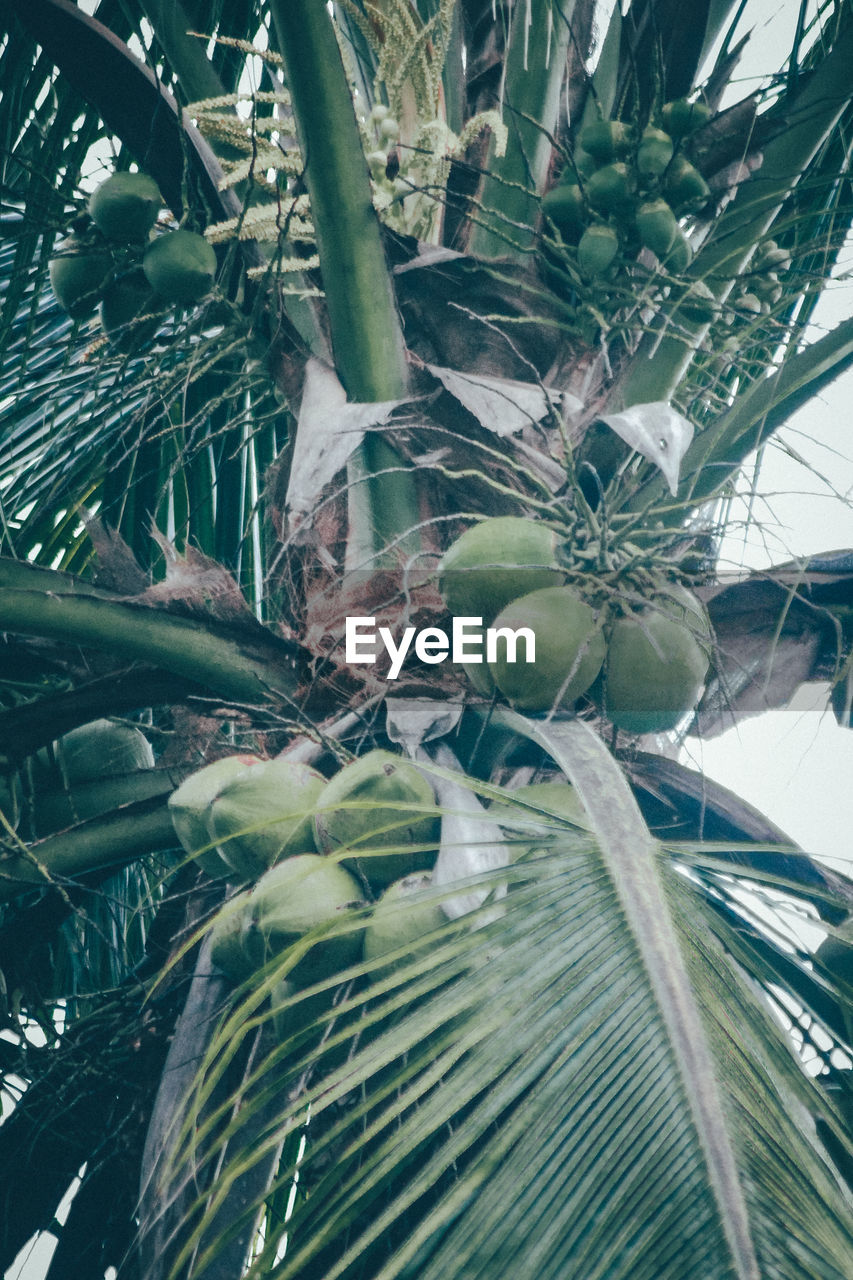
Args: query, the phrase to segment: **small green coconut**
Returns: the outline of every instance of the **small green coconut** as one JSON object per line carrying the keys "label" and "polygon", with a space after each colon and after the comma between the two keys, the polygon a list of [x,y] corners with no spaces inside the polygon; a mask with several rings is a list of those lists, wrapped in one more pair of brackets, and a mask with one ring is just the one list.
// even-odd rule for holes
{"label": "small green coconut", "polygon": [[661,199],[644,202],[639,206],[635,219],[637,230],[641,243],[652,251],[663,262],[674,246],[679,230],[678,224],[674,214],[667,202]]}
{"label": "small green coconut", "polygon": [[602,274],[611,266],[619,251],[619,239],[613,228],[605,224],[593,224],[584,231],[578,246],[578,264],[582,272],[590,278]]}
{"label": "small green coconut", "polygon": [[542,212],[553,223],[565,243],[577,243],[588,221],[588,212],[586,202],[580,187],[576,182],[559,183],[544,195],[542,201]]}
{"label": "small green coconut", "polygon": [[677,212],[698,208],[705,204],[710,196],[710,190],[702,174],[683,156],[677,155],[668,167],[664,179],[664,186],[667,198]]}
{"label": "small green coconut", "polygon": [[618,217],[628,212],[632,206],[634,185],[632,175],[626,164],[621,161],[604,166],[591,175],[586,184],[586,196],[591,206],[600,213]]}
{"label": "small green coconut", "polygon": [[[554,780],[524,785],[509,792],[507,803],[497,801],[489,806],[489,816],[509,830],[515,830],[518,839],[528,832],[553,835],[556,828],[545,819],[539,822],[535,814],[510,802],[517,801],[570,822],[575,826],[588,830],[590,825],[586,811],[575,788],[565,781]],[[514,850],[514,858],[520,854]]]}
{"label": "small green coconut", "polygon": [[364,958],[368,961],[375,961],[395,952],[401,952],[393,961],[376,969],[371,975],[374,980],[380,980],[424,955],[429,954],[430,945],[420,941],[426,936],[447,925],[448,921],[438,902],[423,899],[423,893],[433,883],[430,872],[416,872],[391,884],[385,891],[376,906],[364,933]]}
{"label": "small green coconut", "polygon": [[706,104],[700,101],[694,103],[683,98],[664,103],[661,114],[663,126],[673,139],[678,140],[688,136],[707,123],[711,115],[710,110]]}
{"label": "small green coconut", "polygon": [[535,663],[524,662],[525,646],[523,638],[519,640],[514,661],[510,661],[511,652],[505,640],[498,636],[497,657],[489,665],[498,688],[516,707],[536,712],[549,711],[556,705],[567,707],[589,688],[600,670],[604,658],[605,643],[595,610],[569,586],[543,588],[515,600],[500,613],[493,624],[495,629],[507,628],[512,632],[528,627],[535,635]]}
{"label": "small green coconut", "polygon": [[206,873],[214,878],[233,877],[233,869],[216,848],[211,846],[211,837],[208,828],[208,818],[210,807],[221,790],[249,768],[263,763],[258,757],[250,754],[238,754],[217,760],[191,774],[169,797],[168,806],[176,834],[186,852],[193,857]]}
{"label": "small green coconut", "polygon": [[210,954],[213,964],[235,982],[242,982],[255,971],[256,966],[243,945],[243,935],[249,909],[249,891],[245,890],[230,899],[222,906],[214,919],[210,932],[211,948]]}
{"label": "small green coconut", "polygon": [[111,775],[120,775],[154,767],[154,756],[150,743],[141,730],[130,724],[100,718],[71,730],[54,743],[54,757],[63,779],[70,785],[99,780]]}
{"label": "small green coconut", "polygon": [[101,324],[114,348],[125,354],[134,354],[152,339],[158,328],[163,309],[163,302],[153,292],[141,268],[135,268],[110,281],[103,295],[99,311]]}
{"label": "small green coconut", "polygon": [[674,611],[671,599],[663,598],[636,615],[620,617],[612,626],[604,669],[602,706],[605,714],[615,726],[636,734],[662,732],[673,729],[696,704],[706,677],[709,663],[708,649],[698,632],[698,624]]}
{"label": "small green coconut", "polygon": [[49,278],[54,295],[62,308],[74,319],[81,319],[93,314],[112,273],[114,259],[106,248],[89,247],[74,235],[60,241],[49,263]]}
{"label": "small green coconut", "polygon": [[[344,867],[317,854],[303,854],[289,858],[268,870],[250,891],[243,919],[242,945],[256,965],[264,964],[313,931],[332,926],[344,917],[351,907],[362,905],[362,894],[357,881]],[[354,929],[318,937],[307,952],[285,976],[299,988],[321,981],[358,960],[362,947],[362,931]]]}
{"label": "small green coconut", "polygon": [[556,533],[538,521],[509,516],[486,519],[473,526],[460,536],[445,553],[440,566],[439,586],[448,609],[456,616],[481,617],[486,626],[512,600],[535,589],[559,584],[565,580],[565,574],[559,567],[557,557],[558,539]]}
{"label": "small green coconut", "polygon": [[678,227],[672,245],[666,255],[665,262],[666,268],[671,272],[678,275],[682,274],[688,267],[693,257],[692,247],[687,237],[680,227]]}
{"label": "small green coconut", "polygon": [[211,244],[202,236],[183,229],[169,232],[153,240],[146,250],[142,262],[142,268],[151,287],[159,296],[171,303],[190,305],[198,302],[211,290],[217,269],[216,254]]}
{"label": "small green coconut", "polygon": [[143,242],[153,227],[162,203],[161,194],[155,181],[147,175],[137,172],[120,172],[112,175],[93,192],[88,203],[88,211],[98,229],[109,239],[121,242]]}
{"label": "small green coconut", "polygon": [[645,178],[655,178],[663,174],[672,159],[674,152],[673,138],[667,132],[649,125],[643,132],[637,152],[636,162],[638,173]]}
{"label": "small green coconut", "polygon": [[315,850],[312,820],[314,808],[326,784],[325,778],[307,765],[281,757],[246,768],[220,789],[208,809],[207,820],[209,837],[216,841],[218,851],[239,879],[254,879],[282,858]]}
{"label": "small green coconut", "polygon": [[402,876],[411,874],[434,859],[439,832],[439,821],[432,787],[426,778],[412,763],[390,752],[376,749],[346,766],[328,782],[319,799],[314,821],[317,846],[329,854],[341,850],[352,851],[353,857],[345,859],[345,865],[357,867],[375,891],[380,891]]}
{"label": "small green coconut", "polygon": [[624,152],[628,144],[628,134],[623,122],[600,119],[590,122],[581,129],[578,139],[579,146],[601,164],[605,164]]}

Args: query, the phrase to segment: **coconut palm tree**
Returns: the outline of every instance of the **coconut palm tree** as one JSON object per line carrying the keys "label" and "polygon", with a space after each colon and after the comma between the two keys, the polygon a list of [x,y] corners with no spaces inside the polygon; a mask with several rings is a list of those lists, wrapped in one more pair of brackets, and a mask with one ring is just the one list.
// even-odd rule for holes
{"label": "coconut palm tree", "polygon": [[[687,726],[705,733],[788,699],[801,682],[829,678],[838,720],[850,724],[851,553],[832,553],[729,584],[716,567],[727,502],[747,458],[853,360],[853,320],[812,340],[812,312],[850,229],[851,4],[799,5],[790,54],[761,93],[735,93],[745,6],[726,0],[486,4],[473,0],[219,0],[214,4],[101,1],[92,16],[64,0],[9,0],[2,20],[1,667],[3,1095],[11,1100],[0,1145],[0,1264],[7,1269],[34,1234],[58,1237],[47,1277],[363,1278],[561,1277],[646,1280],[843,1280],[853,1259],[852,882],[814,862],[757,812],[674,758]],[[396,673],[347,651],[347,619],[422,632],[468,610],[472,581],[487,592],[486,623],[534,590],[552,592],[537,637],[547,690],[420,649]],[[647,648],[616,678],[622,635]],[[222,759],[237,792],[201,770]],[[486,548],[464,574],[471,530]],[[520,528],[539,552],[513,552]],[[298,860],[317,841],[324,863]],[[671,691],[681,662],[690,690]]]}

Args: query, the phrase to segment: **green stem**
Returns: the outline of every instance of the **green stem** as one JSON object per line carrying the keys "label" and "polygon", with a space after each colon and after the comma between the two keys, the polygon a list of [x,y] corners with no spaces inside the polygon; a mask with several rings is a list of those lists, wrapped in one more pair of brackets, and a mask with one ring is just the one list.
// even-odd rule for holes
{"label": "green stem", "polygon": [[0,901],[6,901],[26,890],[111,865],[121,865],[155,851],[176,847],[176,836],[164,797],[156,797],[91,820],[38,842],[31,847],[30,855],[24,852],[0,858]]}
{"label": "green stem", "polygon": [[[332,21],[323,0],[273,0],[271,8],[285,66],[315,230],[335,364],[350,401],[367,402],[403,399],[408,391],[408,373],[403,336],[352,100]],[[407,533],[417,525],[420,515],[414,476],[389,446],[367,442],[356,451],[349,468],[349,564],[374,566],[389,542],[397,541],[401,553],[415,553],[420,547],[420,537]],[[396,512],[395,523],[389,524],[387,512]],[[379,476],[390,464],[395,470]]]}
{"label": "green stem", "polygon": [[368,171],[348,84],[332,22],[323,0],[273,0],[271,8],[285,65],[315,229],[336,367],[350,400],[367,402],[396,399],[406,395],[408,379],[403,340],[378,222],[373,206]]}
{"label": "green stem", "polygon": [[565,71],[574,0],[561,7],[549,0],[530,0],[529,4],[515,3],[507,45],[502,96],[508,137],[505,155],[498,157],[492,140],[480,200],[480,221],[473,227],[468,250],[473,256],[485,259],[507,258],[524,263],[533,246],[539,199],[544,189],[551,159],[553,138],[558,120],[561,87]]}
{"label": "green stem", "polygon": [[[298,651],[263,630],[226,624],[210,619],[180,617],[149,605],[68,591],[63,575],[0,559],[0,587],[7,567],[14,566],[13,575],[20,582],[23,570],[32,569],[30,588],[8,587],[0,592],[0,630],[102,649],[118,657],[150,663],[200,684],[222,697],[255,704],[294,697],[299,680]],[[48,586],[50,579],[55,578],[55,589]]]}

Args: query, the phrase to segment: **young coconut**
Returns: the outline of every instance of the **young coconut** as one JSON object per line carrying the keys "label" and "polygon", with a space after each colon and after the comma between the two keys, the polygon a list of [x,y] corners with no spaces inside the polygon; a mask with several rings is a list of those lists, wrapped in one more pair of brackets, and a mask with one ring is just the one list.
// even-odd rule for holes
{"label": "young coconut", "polygon": [[213,878],[233,877],[233,869],[216,848],[211,846],[211,838],[208,828],[208,815],[210,807],[221,790],[249,768],[263,763],[257,756],[248,754],[229,756],[215,761],[191,774],[169,797],[168,806],[176,834],[185,851]]}
{"label": "young coconut", "polygon": [[216,274],[217,262],[215,251],[204,237],[188,230],[176,230],[156,238],[146,249],[142,263],[142,268],[149,283],[156,293],[168,302],[189,305],[199,302],[210,291]]}
{"label": "young coconut", "polygon": [[109,280],[113,267],[113,257],[105,248],[90,247],[75,236],[69,236],[59,242],[49,264],[49,277],[53,292],[60,306],[74,319],[82,319],[94,313],[103,291]]}
{"label": "young coconut", "polygon": [[402,952],[387,964],[375,969],[370,976],[375,981],[381,980],[428,953],[432,946],[420,940],[447,925],[448,919],[437,901],[423,900],[423,891],[431,886],[432,878],[430,872],[416,872],[391,884],[385,891],[376,906],[364,933],[364,960],[374,961],[396,952]]}
{"label": "young coconut", "polygon": [[250,891],[243,919],[242,944],[249,958],[259,967],[317,929],[318,937],[285,977],[299,988],[320,982],[358,960],[362,948],[362,930],[335,931],[332,927],[352,907],[362,905],[362,894],[357,881],[344,867],[320,855],[307,853],[291,857],[268,870]]}
{"label": "young coconut", "polygon": [[636,161],[638,173],[645,178],[655,178],[663,174],[672,159],[674,152],[674,140],[667,132],[649,125],[643,132],[637,154]]}
{"label": "young coconut", "polygon": [[710,196],[710,189],[702,175],[684,156],[678,155],[673,159],[666,172],[664,179],[664,185],[668,200],[676,211],[681,211],[700,207],[706,203]]}
{"label": "young coconut", "polygon": [[210,932],[210,954],[212,963],[235,982],[242,982],[254,972],[256,967],[243,945],[243,933],[246,924],[250,893],[245,890],[226,902],[215,916]]}
{"label": "young coconut", "polygon": [[592,156],[601,164],[605,164],[624,152],[628,144],[628,133],[623,122],[600,119],[590,122],[581,129],[578,139],[578,146]]}
{"label": "young coconut", "polygon": [[156,182],[146,174],[135,172],[120,172],[112,175],[93,192],[88,203],[88,211],[94,223],[107,238],[122,242],[143,242],[153,226],[162,203],[161,195]]}
{"label": "young coconut", "polygon": [[604,166],[592,174],[586,184],[586,196],[591,206],[600,213],[618,217],[624,215],[631,209],[634,185],[632,175],[625,163],[618,162]]}
{"label": "young coconut", "polygon": [[508,802],[496,801],[489,806],[489,816],[508,829],[515,830],[519,839],[523,833],[531,831],[543,834],[553,834],[556,828],[545,820],[539,822],[535,814],[510,802],[520,801],[527,805],[570,822],[575,826],[589,831],[590,825],[586,811],[575,788],[569,782],[553,780],[520,786],[508,794]]}
{"label": "young coconut", "polygon": [[703,102],[699,101],[692,103],[684,98],[664,103],[661,114],[663,127],[673,139],[680,140],[689,135],[708,122],[711,115],[710,108]]}
{"label": "young coconut", "polygon": [[314,824],[318,846],[325,852],[351,851],[354,856],[344,859],[344,865],[356,867],[365,877],[372,888],[380,891],[402,875],[412,874],[426,862],[434,861],[439,832],[433,787],[416,766],[391,752],[377,749],[346,766],[327,783],[319,799]]}
{"label": "young coconut", "polygon": [[549,191],[542,198],[542,212],[553,223],[565,243],[577,243],[588,221],[587,205],[580,187],[576,182],[560,183]]}
{"label": "young coconut", "polygon": [[578,265],[585,276],[594,277],[602,274],[609,268],[619,252],[619,239],[613,228],[605,224],[593,224],[584,231],[578,246]]}
{"label": "young coconut", "polygon": [[132,354],[139,350],[153,338],[159,326],[163,305],[152,290],[141,268],[137,267],[111,281],[103,295],[99,312],[101,324],[111,343],[117,350],[125,354]]}
{"label": "young coconut", "polygon": [[445,553],[440,566],[439,588],[449,610],[456,616],[481,617],[486,625],[511,601],[519,596],[542,587],[558,585],[565,580],[565,572],[559,568],[557,557],[558,538],[555,532],[540,522],[520,517],[505,516],[485,519],[462,534]]}
{"label": "young coconut", "polygon": [[613,625],[608,643],[602,687],[602,704],[605,715],[615,726],[636,734],[663,732],[674,728],[697,703],[706,677],[709,663],[708,643],[703,637],[711,632],[698,599],[689,610],[677,601],[670,590],[637,615],[620,617]]}
{"label": "young coconut", "polygon": [[495,618],[494,627],[514,632],[526,627],[535,635],[535,663],[524,662],[524,639],[520,638],[514,660],[505,639],[499,636],[497,658],[489,663],[496,685],[512,704],[522,709],[538,712],[550,711],[554,706],[567,707],[589,688],[600,670],[605,655],[605,641],[595,610],[569,586],[542,588],[513,601]]}
{"label": "young coconut", "polygon": [[313,811],[326,784],[324,777],[307,765],[279,757],[244,769],[218,791],[208,810],[207,821],[209,837],[217,842],[218,851],[237,877],[244,880],[256,878],[280,859],[315,850],[312,822]]}
{"label": "young coconut", "polygon": [[104,719],[98,719],[69,731],[53,744],[54,758],[64,781],[70,785],[99,780],[108,775],[118,775],[154,767],[154,757],[151,745],[141,730],[130,724]]}
{"label": "young coconut", "polygon": [[679,230],[678,224],[674,214],[667,202],[661,199],[656,199],[639,205],[635,219],[637,230],[641,243],[652,251],[660,261],[664,261],[674,246]]}

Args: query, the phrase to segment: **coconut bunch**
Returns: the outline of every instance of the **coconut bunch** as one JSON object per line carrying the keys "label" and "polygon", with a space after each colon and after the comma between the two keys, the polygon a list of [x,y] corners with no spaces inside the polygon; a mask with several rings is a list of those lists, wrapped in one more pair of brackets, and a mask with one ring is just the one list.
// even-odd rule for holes
{"label": "coconut bunch", "polygon": [[689,136],[709,120],[710,113],[705,104],[684,99],[664,104],[657,118],[638,134],[620,121],[598,118],[581,127],[572,154],[557,185],[542,198],[542,209],[547,223],[571,251],[584,278],[596,278],[616,270],[621,257],[635,257],[641,248],[649,249],[671,273],[682,273],[690,262],[691,248],[678,220],[704,206],[711,195],[707,182],[685,152]]}
{"label": "coconut bunch", "polygon": [[[634,734],[665,732],[676,727],[698,702],[709,667],[712,645],[710,622],[702,603],[681,583],[647,573],[639,580],[643,591],[626,574],[623,592],[603,580],[599,590],[590,572],[577,573],[556,531],[517,516],[485,519],[462,534],[445,553],[440,566],[439,586],[448,609],[457,617],[482,617],[484,627],[496,632],[494,656],[466,664],[467,675],[480,693],[501,695],[518,710],[539,714],[570,710],[583,694],[592,699],[612,725]],[[524,627],[535,636],[535,661],[526,663],[526,645],[522,637],[513,649],[500,631],[519,632]]]}
{"label": "coconut bunch", "polygon": [[115,172],[91,194],[86,215],[76,218],[69,233],[59,243],[49,265],[50,283],[59,305],[75,320],[86,319],[97,310],[103,330],[117,349],[129,354],[152,338],[164,313],[172,306],[195,306],[211,291],[217,267],[215,251],[203,236],[185,229],[155,231],[155,226],[162,203],[159,188],[152,178],[141,172]]}
{"label": "coconut bunch", "polygon": [[[193,774],[170,796],[169,807],[178,840],[207,874],[236,883],[255,882],[224,905],[212,928],[214,963],[239,981],[305,937],[340,919],[343,912],[402,892],[396,882],[428,877],[438,849],[439,815],[432,786],[416,766],[391,752],[377,749],[343,767],[330,780],[304,764],[281,757],[267,761],[240,754],[216,761]],[[360,958],[363,929],[354,929],[318,939],[287,977],[300,987],[317,982]]]}

